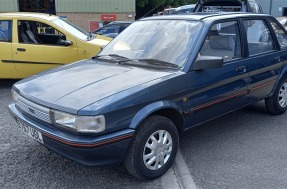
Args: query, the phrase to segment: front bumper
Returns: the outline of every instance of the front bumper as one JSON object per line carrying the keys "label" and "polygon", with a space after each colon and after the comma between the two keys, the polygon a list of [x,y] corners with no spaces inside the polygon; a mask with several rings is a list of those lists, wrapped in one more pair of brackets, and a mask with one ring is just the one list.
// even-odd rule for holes
{"label": "front bumper", "polygon": [[17,122],[21,122],[37,130],[42,133],[44,143],[43,145],[49,149],[67,158],[87,166],[94,166],[119,163],[123,161],[132,137],[134,134],[134,130],[128,129],[101,136],[96,136],[88,135],[82,136],[75,133],[66,132],[55,127],[49,126],[42,123],[36,121],[21,113],[15,105],[10,103],[9,108],[11,115],[15,118]]}

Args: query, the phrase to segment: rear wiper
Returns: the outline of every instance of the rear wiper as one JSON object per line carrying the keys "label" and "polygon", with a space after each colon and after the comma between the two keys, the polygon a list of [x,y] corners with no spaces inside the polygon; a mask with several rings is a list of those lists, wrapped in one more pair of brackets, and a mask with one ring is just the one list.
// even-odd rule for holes
{"label": "rear wiper", "polygon": [[178,68],[178,65],[164,61],[155,59],[138,59],[137,61],[141,62],[145,62],[152,65],[159,66],[163,66],[167,67]]}

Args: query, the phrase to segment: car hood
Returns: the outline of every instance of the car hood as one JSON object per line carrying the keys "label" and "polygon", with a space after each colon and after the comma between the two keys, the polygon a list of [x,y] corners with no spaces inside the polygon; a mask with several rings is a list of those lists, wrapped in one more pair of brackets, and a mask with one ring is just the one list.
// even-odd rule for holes
{"label": "car hood", "polygon": [[128,89],[171,74],[174,72],[144,69],[135,67],[122,66],[109,63],[98,63],[93,60],[86,60],[78,63],[59,68],[52,71],[48,71],[33,77],[22,80],[14,85],[14,89],[27,99],[42,105],[53,108],[72,113],[76,113],[81,109],[91,104],[121,92]]}
{"label": "car hood", "polygon": [[88,41],[88,43],[90,43],[94,45],[104,46],[108,44],[112,39],[112,38],[106,36],[100,35],[97,34],[95,38],[92,40]]}

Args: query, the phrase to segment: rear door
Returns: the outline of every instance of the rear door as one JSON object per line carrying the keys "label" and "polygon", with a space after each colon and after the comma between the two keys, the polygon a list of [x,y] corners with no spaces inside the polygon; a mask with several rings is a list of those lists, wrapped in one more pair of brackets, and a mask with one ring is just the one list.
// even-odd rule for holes
{"label": "rear door", "polygon": [[0,21],[0,44],[1,48],[0,53],[0,78],[19,78],[19,77],[16,71],[15,66],[13,62],[12,49],[12,36],[14,31],[12,30],[13,26],[12,28],[13,21],[12,20],[2,19]]}
{"label": "rear door", "polygon": [[277,44],[277,42],[274,36],[271,32],[272,29],[266,20],[262,18],[256,19],[247,19],[243,20],[244,26],[246,33],[247,43],[246,48],[248,56],[245,61],[249,62],[249,67],[250,71],[248,79],[249,84],[248,91],[249,89],[248,102],[249,103],[256,101],[265,97],[270,94],[277,79],[279,75],[281,69],[282,59],[282,55]]}
{"label": "rear door", "polygon": [[191,93],[189,97],[189,103],[192,113],[189,117],[189,126],[204,122],[210,119],[233,110],[242,106],[243,106],[244,99],[247,93],[248,81],[247,83],[248,73],[248,63],[243,59],[242,48],[242,42],[240,25],[237,19],[213,24],[205,41],[200,51],[200,56],[215,56],[224,58],[224,63],[223,67],[214,69],[207,69],[189,72],[189,78],[191,86]]}
{"label": "rear door", "polygon": [[[17,71],[22,77],[26,77],[57,66],[76,61],[79,59],[78,54],[77,44],[75,38],[71,37],[67,32],[65,33],[58,30],[47,23],[41,21],[27,20],[18,20],[16,28],[18,33],[16,41],[12,46],[13,58]],[[70,46],[65,46],[59,43],[61,37],[62,40],[68,40],[74,43]]]}

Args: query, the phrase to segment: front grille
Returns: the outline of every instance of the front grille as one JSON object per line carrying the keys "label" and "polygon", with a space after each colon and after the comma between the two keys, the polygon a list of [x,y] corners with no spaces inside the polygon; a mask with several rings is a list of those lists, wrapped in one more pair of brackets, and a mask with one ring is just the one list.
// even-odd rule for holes
{"label": "front grille", "polygon": [[38,119],[48,123],[51,123],[51,121],[49,113],[49,109],[38,105],[27,100],[21,97],[19,97],[19,98],[16,102],[16,106],[22,111],[27,114]]}

